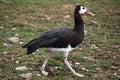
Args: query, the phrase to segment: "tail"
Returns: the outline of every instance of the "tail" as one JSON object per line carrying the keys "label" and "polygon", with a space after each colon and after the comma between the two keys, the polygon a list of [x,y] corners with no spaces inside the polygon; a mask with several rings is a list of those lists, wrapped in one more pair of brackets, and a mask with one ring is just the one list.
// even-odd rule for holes
{"label": "tail", "polygon": [[39,45],[36,39],[35,39],[31,41],[27,44],[23,46],[23,48],[27,48],[27,54],[31,54],[36,51],[39,47]]}

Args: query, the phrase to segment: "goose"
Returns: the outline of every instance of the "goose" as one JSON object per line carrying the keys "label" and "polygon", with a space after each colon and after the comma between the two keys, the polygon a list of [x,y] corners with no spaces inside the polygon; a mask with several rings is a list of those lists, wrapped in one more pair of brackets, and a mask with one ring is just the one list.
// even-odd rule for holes
{"label": "goose", "polygon": [[74,14],[74,28],[72,29],[66,28],[54,29],[47,32],[32,40],[30,42],[23,46],[23,48],[27,48],[27,54],[31,54],[37,50],[37,49],[42,48],[46,48],[52,52],[50,53],[48,53],[48,55],[45,60],[43,64],[40,68],[41,71],[43,75],[47,76],[48,74],[49,73],[45,71],[45,68],[48,61],[53,53],[58,52],[62,53],[64,57],[64,62],[65,64],[70,70],[74,75],[81,77],[85,76],[83,75],[78,73],[73,69],[68,61],[68,56],[69,52],[73,50],[78,47],[80,43],[82,43],[84,36],[84,22],[81,16],[83,14],[87,14],[91,16],[95,16],[94,15],[88,8],[83,5],[78,5],[75,7]]}

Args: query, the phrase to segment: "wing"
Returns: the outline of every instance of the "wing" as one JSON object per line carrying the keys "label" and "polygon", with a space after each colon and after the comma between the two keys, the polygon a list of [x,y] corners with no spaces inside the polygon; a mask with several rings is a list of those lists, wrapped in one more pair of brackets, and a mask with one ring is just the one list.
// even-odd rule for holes
{"label": "wing", "polygon": [[[41,46],[41,47],[57,47],[60,48],[60,47],[67,47],[67,43],[68,43],[68,38],[72,37],[74,35],[74,32],[71,29],[67,29],[67,28],[61,28],[56,30],[49,31],[45,33],[46,33],[39,37],[39,41],[40,39],[45,39],[43,40],[44,45]],[[66,42],[67,42],[67,43]],[[62,45],[61,44],[62,44]],[[63,44],[64,44],[64,45]],[[63,46],[62,46],[63,45]]]}

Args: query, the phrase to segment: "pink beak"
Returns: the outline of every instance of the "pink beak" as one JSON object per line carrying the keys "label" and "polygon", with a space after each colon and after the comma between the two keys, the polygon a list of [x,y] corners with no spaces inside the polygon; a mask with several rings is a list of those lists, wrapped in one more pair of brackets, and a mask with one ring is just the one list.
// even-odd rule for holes
{"label": "pink beak", "polygon": [[88,10],[87,9],[86,14],[87,14],[91,16],[92,16],[96,15],[94,14]]}

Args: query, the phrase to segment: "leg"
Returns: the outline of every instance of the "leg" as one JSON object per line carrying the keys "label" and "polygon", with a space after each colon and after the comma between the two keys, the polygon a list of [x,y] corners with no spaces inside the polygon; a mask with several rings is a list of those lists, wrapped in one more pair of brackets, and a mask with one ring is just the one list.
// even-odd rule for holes
{"label": "leg", "polygon": [[52,54],[50,53],[49,53],[42,66],[40,69],[43,75],[47,76],[48,74],[49,73],[45,71],[45,69],[46,65]]}
{"label": "leg", "polygon": [[76,73],[72,67],[70,65],[67,59],[68,55],[68,53],[64,53],[64,58],[65,56],[64,62],[66,65],[74,75],[76,75],[80,77],[84,77],[82,76],[84,75]]}

